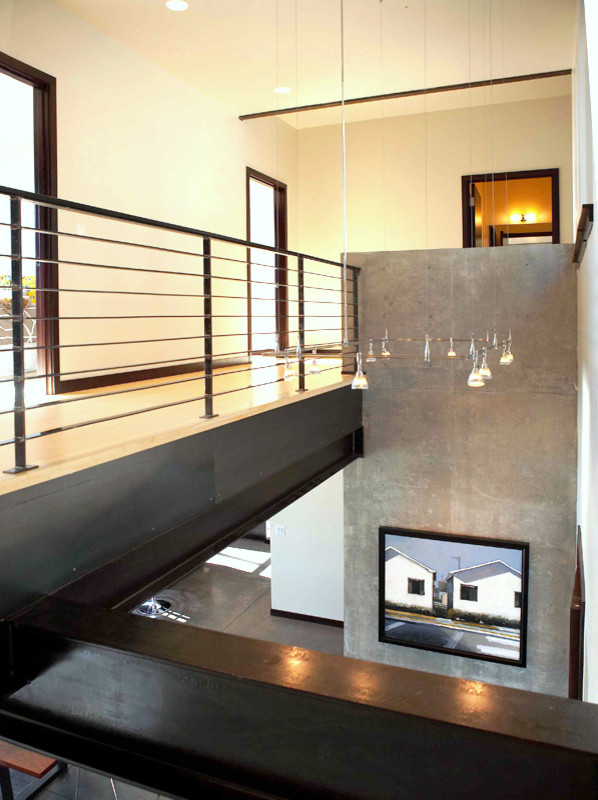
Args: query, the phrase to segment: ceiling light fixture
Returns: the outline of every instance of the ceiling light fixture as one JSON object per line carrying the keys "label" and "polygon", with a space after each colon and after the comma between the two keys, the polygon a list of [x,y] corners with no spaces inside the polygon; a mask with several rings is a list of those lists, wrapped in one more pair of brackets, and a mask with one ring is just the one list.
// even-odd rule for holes
{"label": "ceiling light fixture", "polygon": [[510,215],[510,221],[513,223],[534,223],[537,219],[537,215],[533,212],[523,212],[521,213],[515,213]]}
{"label": "ceiling light fixture", "polygon": [[181,12],[187,10],[189,6],[188,2],[185,0],[167,0],[165,4],[168,9],[172,11]]}
{"label": "ceiling light fixture", "polygon": [[278,94],[287,94],[291,92],[291,88],[284,86],[274,87],[274,92]]}

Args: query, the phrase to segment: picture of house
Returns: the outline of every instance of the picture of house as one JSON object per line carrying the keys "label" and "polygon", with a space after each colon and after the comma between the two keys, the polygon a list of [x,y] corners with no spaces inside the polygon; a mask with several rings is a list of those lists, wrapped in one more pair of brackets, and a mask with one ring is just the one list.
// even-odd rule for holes
{"label": "picture of house", "polygon": [[521,572],[508,565],[503,561],[499,559],[451,572],[447,580],[448,600],[448,609],[456,612],[455,617],[461,612],[465,615],[473,615],[481,621],[500,623],[509,626],[519,627],[521,617],[521,595],[522,585]]}
{"label": "picture of house", "polygon": [[503,661],[507,663],[522,664],[525,656],[525,631],[522,624],[525,620],[526,594],[527,545],[509,542],[485,541],[480,538],[382,528],[380,544],[381,586],[380,639],[385,642]]}
{"label": "picture of house", "polygon": [[385,588],[387,604],[399,608],[412,608],[432,613],[434,604],[434,590],[435,574],[434,570],[390,545],[385,552],[386,569],[385,574]]}

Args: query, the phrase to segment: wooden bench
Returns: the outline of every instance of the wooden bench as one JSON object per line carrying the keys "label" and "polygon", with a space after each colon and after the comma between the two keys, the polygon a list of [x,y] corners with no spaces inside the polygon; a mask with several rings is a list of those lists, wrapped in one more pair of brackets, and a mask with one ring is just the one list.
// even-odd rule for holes
{"label": "wooden bench", "polygon": [[[49,786],[62,771],[66,769],[66,764],[49,757],[19,747],[0,740],[0,788],[2,795],[2,800],[26,800],[33,797]],[[9,769],[26,774],[37,779],[15,796],[13,790]]]}

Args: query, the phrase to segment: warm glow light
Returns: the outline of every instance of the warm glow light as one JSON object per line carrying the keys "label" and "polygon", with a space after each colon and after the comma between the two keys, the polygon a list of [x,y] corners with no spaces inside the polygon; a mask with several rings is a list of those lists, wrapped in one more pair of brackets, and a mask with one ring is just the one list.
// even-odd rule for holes
{"label": "warm glow light", "polygon": [[452,336],[450,339],[450,346],[449,350],[447,354],[448,357],[456,357],[456,353],[454,349],[453,340]]}
{"label": "warm glow light", "polygon": [[537,214],[533,212],[521,212],[521,213],[510,214],[510,221],[513,223],[532,223],[536,222],[537,218]]}
{"label": "warm glow light", "polygon": [[174,11],[178,12],[187,10],[189,6],[188,2],[185,0],[168,0],[165,4],[168,9]]}
{"label": "warm glow light", "polygon": [[287,94],[291,92],[291,88],[284,86],[279,86],[281,87],[276,87],[274,90],[275,93],[280,94]]}

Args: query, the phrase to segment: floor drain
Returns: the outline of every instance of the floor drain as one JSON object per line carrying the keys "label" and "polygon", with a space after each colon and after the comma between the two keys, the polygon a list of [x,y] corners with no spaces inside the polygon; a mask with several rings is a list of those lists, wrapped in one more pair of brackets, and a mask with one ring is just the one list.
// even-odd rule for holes
{"label": "floor drain", "polygon": [[168,614],[172,604],[168,601],[152,597],[136,609],[137,613],[146,616],[154,617],[161,616]]}

